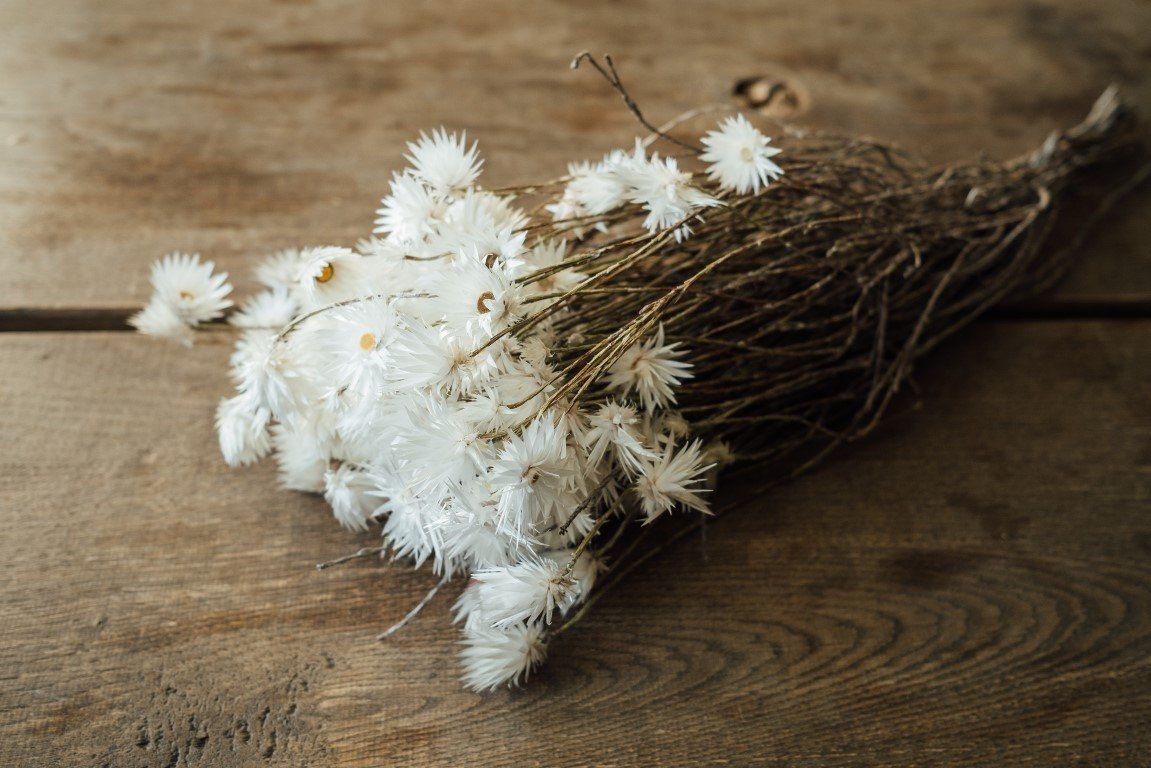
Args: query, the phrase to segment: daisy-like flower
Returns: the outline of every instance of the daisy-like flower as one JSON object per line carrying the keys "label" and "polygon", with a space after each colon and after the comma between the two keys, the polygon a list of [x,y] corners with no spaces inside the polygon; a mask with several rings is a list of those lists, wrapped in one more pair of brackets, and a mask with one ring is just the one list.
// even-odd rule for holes
{"label": "daisy-like flower", "polygon": [[295,317],[298,311],[298,304],[287,288],[282,285],[252,296],[243,302],[239,310],[229,317],[229,323],[237,327],[246,328],[281,329]]}
{"label": "daisy-like flower", "polygon": [[227,297],[233,288],[227,281],[227,273],[213,274],[215,264],[210,261],[201,263],[198,255],[180,254],[168,254],[153,266],[151,280],[157,295],[169,302],[186,322],[193,325],[219,318],[232,303]]}
{"label": "daisy-like flower", "polygon": [[363,473],[348,463],[341,463],[334,468],[327,471],[324,477],[324,497],[332,509],[335,517],[344,528],[354,531],[367,531],[369,518],[377,505],[368,493],[374,488]]}
{"label": "daisy-like flower", "polygon": [[382,206],[377,212],[375,232],[401,242],[409,242],[421,240],[433,231],[436,223],[441,220],[446,210],[446,206],[442,198],[436,195],[411,173],[395,174],[390,184],[391,194],[382,200]]}
{"label": "daisy-like flower", "polygon": [[[515,561],[516,548],[506,535],[499,533],[493,521],[481,520],[474,516],[457,517],[444,523],[443,530],[443,538],[445,550],[448,556],[467,563],[473,567],[489,568],[510,565]],[[462,616],[466,619],[466,612]]]}
{"label": "daisy-like flower", "polygon": [[494,334],[506,328],[522,315],[520,290],[501,269],[488,268],[474,253],[459,259],[443,270],[429,287],[432,297],[427,300],[428,312],[441,320],[446,328],[458,337],[478,342],[485,341]]}
{"label": "daisy-like flower", "polygon": [[275,331],[259,330],[248,330],[238,341],[231,359],[233,377],[237,384],[237,390],[244,393],[251,393],[261,407],[267,408],[276,417],[291,412],[296,396],[294,388],[302,382],[294,370],[294,358],[290,344],[279,342]]}
{"label": "daisy-like flower", "polygon": [[528,224],[528,218],[524,212],[511,204],[513,198],[499,195],[476,188],[469,188],[448,206],[443,217],[445,221],[460,229],[477,230],[488,228],[519,230]]}
{"label": "daisy-like flower", "polygon": [[490,481],[500,494],[498,507],[500,527],[517,537],[531,531],[564,497],[571,469],[567,460],[566,432],[560,430],[551,418],[544,417],[533,420],[519,434],[512,434],[507,437],[497,459],[493,462],[489,476]]}
{"label": "daisy-like flower", "polygon": [[706,150],[700,157],[703,161],[709,163],[708,177],[719,182],[721,187],[742,194],[758,191],[783,174],[783,169],[770,159],[782,151],[770,145],[770,139],[753,126],[741,113],[725,119],[718,130],[708,132],[701,140]]}
{"label": "daisy-like flower", "polygon": [[287,489],[311,493],[320,493],[324,491],[325,485],[324,479],[329,467],[329,456],[324,449],[324,445],[314,431],[292,424],[280,424],[271,426],[272,440],[279,469],[280,484]]}
{"label": "daisy-like flower", "polygon": [[620,206],[625,200],[626,186],[617,170],[627,157],[626,153],[617,150],[595,165],[587,162],[571,163],[568,167],[569,181],[559,202],[546,207],[556,220],[603,215]]}
{"label": "daisy-like flower", "polygon": [[[567,241],[550,239],[540,242],[524,253],[524,257],[529,275],[534,272],[553,269],[563,262],[567,255]],[[554,271],[538,279],[533,279],[525,288],[534,295],[559,294],[570,290],[586,279],[586,275],[573,269],[567,268],[558,271]],[[537,304],[541,308],[548,305],[552,301],[544,301]]]}
{"label": "daisy-like flower", "polygon": [[386,351],[396,333],[397,320],[392,302],[384,300],[370,300],[338,308],[326,315],[324,327],[315,332],[317,352],[323,357],[325,368],[330,374],[327,380],[333,389],[346,388],[361,394],[375,393],[383,384],[387,359]]}
{"label": "daisy-like flower", "polygon": [[526,680],[531,671],[543,661],[546,655],[546,644],[543,629],[536,625],[516,625],[501,629],[477,627],[464,629],[463,649],[460,654],[464,669],[461,678],[465,685],[476,692],[493,691],[504,685],[513,686]]}
{"label": "daisy-like flower", "polygon": [[539,336],[533,336],[523,341],[519,352],[520,358],[534,368],[538,369],[547,366],[548,361],[551,351],[546,341]]}
{"label": "daisy-like flower", "polygon": [[294,287],[303,264],[303,254],[298,248],[287,248],[274,253],[264,258],[256,267],[256,277],[259,282],[270,289]]}
{"label": "daisy-like flower", "polygon": [[476,258],[489,267],[499,266],[510,272],[519,266],[519,258],[523,250],[526,232],[516,230],[522,221],[506,222],[501,219],[504,215],[490,202],[495,196],[470,190],[450,207],[444,219],[427,239],[427,247],[433,254],[452,256],[459,254]]}
{"label": "daisy-like flower", "polygon": [[395,426],[395,437],[389,447],[396,455],[405,457],[405,471],[409,482],[417,492],[437,497],[436,489],[473,483],[478,472],[483,470],[490,448],[489,442],[479,439],[477,426],[466,418],[466,412],[455,404],[431,397],[413,399],[405,410],[407,423]]}
{"label": "daisy-like flower", "polygon": [[191,334],[177,326],[176,319],[189,329],[221,316],[232,303],[227,297],[232,290],[225,273],[213,274],[214,262],[201,263],[199,255],[173,253],[152,264],[151,281],[154,291],[149,306],[129,319],[129,323],[145,334],[177,340],[186,345],[191,344]]}
{"label": "daisy-like flower", "polygon": [[129,318],[128,323],[145,335],[177,342],[185,346],[193,346],[194,328],[185,322],[176,309],[169,302],[155,295],[144,308]]}
{"label": "daisy-like flower", "polygon": [[[476,691],[520,683],[545,656],[546,629],[586,601],[604,565],[591,554],[607,537],[631,532],[633,518],[652,520],[679,507],[707,512],[706,490],[714,487],[716,465],[732,457],[719,442],[703,450],[686,420],[674,410],[677,392],[692,375],[685,349],[666,341],[663,327],[647,323],[594,389],[577,387],[573,375],[606,362],[580,353],[609,327],[633,328],[644,319],[620,311],[641,296],[552,305],[556,296],[577,291],[616,260],[640,221],[651,231],[675,229],[680,239],[702,208],[717,204],[675,162],[637,149],[572,166],[562,197],[551,209],[556,217],[588,217],[551,225],[536,207],[528,215],[510,197],[475,187],[482,166],[476,146],[440,128],[408,146],[413,168],[395,175],[378,212],[376,233],[351,249],[333,246],[283,251],[264,259],[256,271],[265,287],[228,320],[240,333],[230,365],[237,393],[221,402],[215,415],[221,451],[229,465],[253,463],[274,450],[283,486],[324,496],[341,526],[359,531],[378,521],[389,554],[448,576],[473,575],[454,610],[463,627],[463,680]],[[229,305],[227,280],[193,256],[172,255],[153,267],[154,297],[132,321],[145,332],[189,342],[195,325],[216,317]],[[572,234],[618,221],[621,227],[602,243],[577,240],[579,272],[567,263]],[[738,120],[709,135],[710,150],[738,133]],[[603,514],[616,515],[620,530],[600,533]],[[761,163],[752,185],[757,190],[772,176]],[[586,295],[615,293],[611,281]],[[760,142],[754,150],[769,158],[775,152]]]}
{"label": "daisy-like flower", "polygon": [[[586,598],[593,588],[600,572],[605,568],[604,563],[585,550],[576,560],[570,574],[573,584],[573,599],[562,610],[566,613],[577,603]],[[574,550],[566,549],[554,549],[543,552],[540,556],[545,559],[550,559],[566,569],[572,558]]]}
{"label": "daisy-like flower", "polygon": [[557,609],[564,610],[575,600],[574,581],[566,569],[566,564],[551,558],[537,558],[533,557],[511,566],[478,570],[471,575],[477,586],[478,605],[484,619],[494,627],[502,629],[514,624],[543,622],[549,625]]}
{"label": "daisy-like flower", "polygon": [[474,142],[469,149],[466,145],[466,132],[460,135],[450,134],[442,127],[433,131],[430,136],[422,132],[419,140],[406,144],[409,152],[405,157],[412,165],[411,173],[438,194],[444,195],[461,191],[474,183],[480,172],[483,162],[478,156],[478,145]]}
{"label": "daisy-like flower", "polygon": [[313,308],[360,296],[370,295],[372,291],[369,283],[370,269],[365,263],[368,259],[351,249],[332,246],[305,249],[301,254],[301,266],[297,276],[295,285],[300,297],[306,308]]}
{"label": "daisy-like flower", "polygon": [[678,348],[680,343],[664,344],[664,330],[661,323],[656,334],[646,341],[633,343],[607,371],[607,384],[609,388],[620,389],[626,394],[635,391],[644,409],[649,412],[676,402],[673,390],[683,379],[693,378],[689,371],[691,364],[678,360],[686,353]]}
{"label": "daisy-like flower", "polygon": [[222,399],[216,411],[216,426],[220,448],[226,463],[233,467],[250,464],[264,457],[273,446],[268,429],[271,414],[265,409],[258,406],[253,397],[242,394],[234,397]]}
{"label": "daisy-like flower", "polygon": [[[694,211],[700,208],[718,205],[718,201],[692,184],[692,175],[688,172],[680,171],[675,158],[660,158],[656,153],[649,159],[645,159],[643,147],[637,142],[635,153],[627,162],[621,164],[617,172],[627,188],[627,196],[630,201],[642,205],[648,213],[643,225],[652,233],[665,229],[684,220]],[[685,223],[674,232],[677,243],[691,234],[690,227]]]}
{"label": "daisy-like flower", "polygon": [[645,462],[635,486],[635,492],[639,498],[648,523],[672,509],[677,503],[706,514],[711,514],[709,505],[700,494],[708,490],[696,487],[703,482],[703,476],[713,465],[705,465],[701,456],[701,442],[696,440],[677,452],[673,443],[668,441],[654,462],[650,463]]}
{"label": "daisy-like flower", "polygon": [[412,321],[399,333],[390,351],[392,356],[388,371],[389,386],[399,390],[418,390],[430,387],[453,393],[473,391],[490,380],[497,372],[495,345],[473,356],[474,345],[469,341],[452,334],[445,328],[431,326],[424,323]]}
{"label": "daisy-like flower", "polygon": [[588,462],[593,466],[597,466],[611,447],[621,466],[628,472],[638,471],[642,468],[641,460],[654,458],[654,454],[644,446],[637,431],[637,426],[640,421],[635,409],[628,405],[609,400],[588,418],[589,429],[583,438],[583,445],[589,449]]}

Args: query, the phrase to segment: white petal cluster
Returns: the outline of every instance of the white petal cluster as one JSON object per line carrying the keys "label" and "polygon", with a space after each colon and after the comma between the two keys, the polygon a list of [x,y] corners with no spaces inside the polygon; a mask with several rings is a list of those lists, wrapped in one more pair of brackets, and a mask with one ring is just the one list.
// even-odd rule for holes
{"label": "white petal cluster", "polygon": [[679,505],[707,514],[711,512],[710,507],[701,495],[705,490],[699,487],[704,480],[704,475],[714,464],[703,464],[701,443],[697,440],[677,451],[671,442],[664,445],[657,459],[643,468],[635,487],[641,502],[648,523]]}
{"label": "white petal cluster", "polygon": [[193,330],[202,323],[219,318],[232,303],[227,297],[233,291],[225,273],[214,273],[214,262],[201,262],[198,255],[174,253],[166,256],[152,266],[151,279],[153,294],[145,308],[131,317],[128,322],[143,334],[174,340],[188,346],[192,344]]}
{"label": "white petal cluster", "polygon": [[655,335],[649,340],[632,345],[608,370],[608,387],[622,390],[625,394],[634,393],[649,412],[675,403],[674,389],[681,381],[692,377],[689,364],[679,359],[684,353],[678,343],[664,344],[664,330],[662,324]]}
{"label": "white petal cluster", "polygon": [[504,629],[478,629],[465,633],[461,658],[464,666],[463,683],[477,692],[493,691],[505,685],[517,685],[526,680],[532,670],[542,662],[546,655],[546,643],[543,630],[540,626],[520,624]]}
{"label": "white petal cluster", "polygon": [[587,225],[577,225],[582,220],[592,221],[627,203],[639,205],[647,213],[642,225],[652,234],[675,227],[674,234],[678,242],[692,234],[688,221],[699,209],[717,205],[719,201],[695,184],[691,173],[680,169],[676,158],[660,158],[658,154],[649,155],[639,140],[630,154],[617,150],[595,165],[585,163],[569,165],[569,181],[560,200],[547,208],[557,220],[573,220],[578,223],[574,230],[578,235]]}
{"label": "white petal cluster", "polygon": [[742,114],[726,119],[720,126],[719,130],[709,132],[701,139],[706,151],[699,157],[709,164],[708,177],[719,182],[724,189],[733,190],[740,194],[755,193],[783,175],[783,169],[770,159],[782,151],[770,145],[770,139],[753,126]]}
{"label": "white petal cluster", "polygon": [[620,166],[619,174],[625,185],[627,200],[640,205],[648,213],[643,225],[652,233],[680,225],[673,231],[677,241],[681,241],[692,233],[687,221],[693,212],[701,208],[718,205],[718,200],[694,185],[691,173],[679,169],[677,160],[673,158],[661,158],[655,153],[648,159],[638,141],[633,155]]}
{"label": "white petal cluster", "polygon": [[[463,631],[463,680],[478,691],[519,683],[543,660],[548,632],[588,596],[603,565],[594,537],[606,522],[614,531],[638,519],[649,521],[678,507],[707,513],[705,475],[714,464],[730,457],[719,446],[705,455],[676,406],[676,392],[692,375],[687,353],[658,326],[620,354],[601,379],[569,401],[556,351],[579,342],[569,330],[562,341],[552,325],[573,310],[564,301],[586,281],[568,242],[623,209],[651,233],[689,235],[688,221],[718,201],[672,158],[649,157],[642,146],[569,168],[569,181],[549,210],[554,220],[572,225],[542,228],[510,198],[477,186],[482,165],[476,145],[440,128],[408,145],[409,167],[395,174],[377,216],[374,235],[351,248],[331,246],[283,250],[265,259],[255,271],[265,290],[247,299],[229,321],[241,332],[230,362],[235,394],[221,401],[216,417],[221,452],[229,465],[249,464],[273,453],[284,487],[323,495],[341,526],[359,532],[377,524],[394,555],[448,576],[470,574],[471,582],[455,607]],[[229,304],[227,279],[194,256],[172,255],[153,267],[154,298],[132,321],[143,332],[187,342],[195,325],[218,317]],[[720,133],[751,142],[761,156],[765,147],[726,124]],[[535,314],[546,308],[558,313],[539,323]]]}

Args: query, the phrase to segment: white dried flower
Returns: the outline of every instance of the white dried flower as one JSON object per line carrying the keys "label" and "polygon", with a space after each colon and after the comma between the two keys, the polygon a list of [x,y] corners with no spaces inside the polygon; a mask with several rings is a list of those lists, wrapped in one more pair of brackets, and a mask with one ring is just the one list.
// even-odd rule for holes
{"label": "white dried flower", "polygon": [[292,345],[279,340],[276,332],[267,330],[247,330],[241,337],[231,358],[232,374],[239,392],[252,393],[258,405],[269,410],[273,416],[279,417],[290,412],[297,397],[295,388],[302,384],[294,369],[295,358]]}
{"label": "white dried flower", "polygon": [[333,510],[333,514],[343,527],[349,530],[360,531],[367,530],[368,521],[377,505],[368,494],[373,488],[366,475],[349,463],[340,463],[337,467],[328,470],[324,477],[324,497]]}
{"label": "white dried flower", "polygon": [[[539,242],[523,255],[530,274],[545,270],[556,270],[567,256],[567,241],[550,239]],[[573,269],[567,268],[554,271],[538,279],[534,279],[525,287],[532,295],[548,294],[559,294],[569,291],[585,280],[587,276]],[[548,306],[549,301],[535,304],[539,307]]]}
{"label": "white dried flower", "polygon": [[189,347],[193,345],[193,327],[186,323],[175,308],[167,301],[159,297],[153,297],[143,309],[129,318],[128,323],[145,335],[170,340]]}
{"label": "white dried flower", "polygon": [[617,150],[595,165],[585,162],[568,164],[568,173],[570,178],[560,202],[548,207],[555,219],[576,218],[583,216],[598,216],[608,213],[624,203],[627,188],[618,171],[620,166],[627,158],[627,154]]}
{"label": "white dried flower", "polygon": [[303,254],[298,248],[287,248],[265,257],[256,268],[256,276],[258,281],[266,287],[271,289],[284,288],[292,288],[296,283],[303,264]]}
{"label": "white dried flower", "polygon": [[677,402],[673,390],[681,381],[693,377],[689,370],[691,365],[678,359],[685,354],[679,347],[679,342],[664,345],[664,331],[662,323],[653,337],[643,342],[638,342],[627,349],[608,371],[607,383],[610,388],[620,389],[625,393],[635,392],[644,408],[649,411]]}
{"label": "white dried flower", "polygon": [[546,646],[543,629],[534,625],[519,625],[500,629],[477,627],[463,629],[463,649],[460,654],[464,669],[461,679],[467,687],[478,692],[493,691],[504,685],[514,686],[527,679],[531,671],[543,661],[546,655]]}
{"label": "white dried flower", "polygon": [[[582,365],[580,355],[616,324],[611,312],[593,317],[600,299],[581,307],[583,285],[626,254],[607,252],[644,241],[630,232],[603,249],[576,239],[572,270],[565,233],[579,233],[581,222],[547,223],[515,206],[513,198],[475,187],[481,165],[476,146],[440,129],[408,145],[413,168],[396,175],[378,213],[377,233],[351,249],[333,246],[282,251],[263,260],[256,273],[267,289],[249,298],[229,320],[241,333],[230,361],[237,394],[220,402],[216,419],[221,451],[229,465],[252,463],[274,449],[283,486],[324,496],[341,526],[360,531],[377,519],[391,554],[444,575],[474,574],[456,606],[457,620],[464,622],[463,681],[477,691],[518,683],[544,658],[546,627],[587,599],[603,566],[589,547],[608,513],[622,526],[641,510],[649,521],[678,505],[703,511],[705,461],[686,421],[672,410],[676,388],[692,374],[678,343],[665,343],[663,327],[633,345],[597,380],[576,389],[569,376]],[[714,203],[672,159],[648,158],[640,145],[632,155],[618,150],[599,163],[574,165],[555,216],[564,208],[606,232],[605,213],[642,217],[651,233],[666,229]],[[195,326],[222,313],[231,287],[196,257],[174,255],[153,268],[154,298],[132,321],[143,331],[189,343]],[[596,280],[586,297],[613,294],[616,286]]]}
{"label": "white dried flower", "polygon": [[397,332],[397,321],[394,307],[391,302],[379,299],[361,302],[338,308],[325,315],[323,325],[315,332],[316,350],[328,375],[328,390],[348,389],[364,395],[377,393],[384,383],[388,347]]}
{"label": "white dried flower", "polygon": [[685,220],[694,210],[719,204],[717,200],[692,184],[691,173],[680,171],[675,158],[660,158],[656,153],[649,159],[645,158],[643,149],[637,140],[635,154],[619,167],[618,174],[627,187],[627,196],[630,201],[642,205],[648,213],[643,225],[652,233],[666,229],[679,222],[686,222],[674,232],[677,241],[681,241],[692,232]]}
{"label": "white dried flower", "polygon": [[648,523],[672,509],[677,503],[710,515],[710,507],[700,494],[708,490],[698,487],[703,481],[703,474],[714,465],[702,463],[700,441],[696,440],[677,452],[673,443],[667,442],[654,463],[645,463],[635,487]]}
{"label": "white dried flower", "polygon": [[589,417],[589,428],[583,439],[583,445],[589,449],[588,460],[591,465],[598,465],[610,447],[623,470],[629,472],[639,471],[642,459],[654,459],[654,454],[643,445],[636,428],[640,421],[634,407],[611,400],[600,405],[597,411]]}
{"label": "white dried flower", "polygon": [[477,346],[518,319],[522,313],[521,290],[502,269],[488,267],[474,254],[463,257],[446,266],[427,288],[432,295],[426,302],[425,312],[443,323],[443,327],[458,338],[468,340]]}
{"label": "white dried flower", "polygon": [[213,274],[214,262],[201,263],[198,255],[172,253],[154,263],[151,270],[152,297],[145,309],[130,318],[128,322],[144,334],[175,340],[191,346],[190,330],[202,323],[218,318],[232,303],[227,297],[233,289],[227,281],[227,273]]}
{"label": "white dried flower", "polygon": [[226,463],[232,467],[250,464],[264,457],[272,447],[271,437],[268,430],[270,414],[266,409],[259,406],[253,397],[242,394],[234,397],[221,399],[216,412],[216,426],[220,448]]}
{"label": "white dried flower", "polygon": [[277,424],[272,427],[272,440],[279,469],[280,484],[285,488],[302,492],[319,493],[323,492],[325,487],[324,479],[329,467],[330,458],[325,443],[314,429],[307,429],[296,425]]}
{"label": "white dried flower", "polygon": [[520,536],[531,530],[563,500],[569,488],[568,481],[572,470],[567,458],[566,434],[549,418],[539,418],[524,427],[520,434],[509,435],[491,469],[490,481],[499,493],[499,520],[501,528],[510,531],[513,536]]}
{"label": "white dried flower", "polygon": [[742,194],[758,191],[783,174],[783,169],[770,159],[782,151],[770,145],[770,139],[753,126],[743,115],[736,115],[723,120],[718,131],[710,131],[701,139],[706,151],[700,156],[703,161],[709,163],[708,177],[718,181],[723,188]]}
{"label": "white dried flower", "polygon": [[239,310],[229,317],[229,322],[236,327],[253,329],[257,328],[278,330],[288,324],[297,314],[299,305],[286,286],[279,286],[252,296],[243,302]]}
{"label": "white dried flower", "polygon": [[443,217],[447,207],[445,200],[431,191],[419,178],[409,172],[394,175],[390,185],[392,193],[382,200],[382,206],[377,212],[375,232],[388,235],[392,239],[405,243],[419,241],[433,232],[436,225]]}
{"label": "white dried flower", "polygon": [[372,291],[368,278],[370,269],[365,265],[366,257],[347,248],[332,246],[305,249],[301,254],[301,265],[295,285],[301,300],[307,309],[335,303],[346,299],[370,295]]}
{"label": "white dried flower", "polygon": [[447,194],[461,191],[473,184],[481,171],[482,161],[478,156],[477,144],[473,143],[470,149],[466,147],[466,132],[460,135],[450,134],[443,128],[438,128],[429,135],[422,133],[418,141],[407,144],[409,154],[405,156],[412,165],[411,174],[439,194]]}
{"label": "white dried flower", "polygon": [[534,557],[510,566],[478,570],[472,573],[472,580],[477,583],[478,603],[483,620],[498,628],[505,628],[513,624],[543,622],[549,625],[556,610],[563,610],[574,601],[573,580],[565,565],[552,558],[539,559]]}

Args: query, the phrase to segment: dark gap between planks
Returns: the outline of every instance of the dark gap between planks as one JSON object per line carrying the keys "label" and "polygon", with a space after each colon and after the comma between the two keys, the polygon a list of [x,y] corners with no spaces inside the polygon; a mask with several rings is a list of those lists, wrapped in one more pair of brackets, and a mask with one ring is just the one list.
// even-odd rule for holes
{"label": "dark gap between planks", "polygon": [[[130,332],[134,330],[127,323],[127,318],[138,309],[131,308],[44,309],[22,308],[0,309],[0,333],[59,332]],[[1151,319],[1151,297],[1141,298],[1132,297],[1105,299],[1055,299],[996,308],[986,313],[985,318],[1000,320],[1097,320],[1120,319]]]}

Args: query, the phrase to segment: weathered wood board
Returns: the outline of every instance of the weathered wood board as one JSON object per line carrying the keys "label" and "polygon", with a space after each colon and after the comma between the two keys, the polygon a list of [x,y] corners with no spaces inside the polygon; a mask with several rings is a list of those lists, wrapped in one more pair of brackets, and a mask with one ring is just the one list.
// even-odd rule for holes
{"label": "weathered wood board", "polygon": [[[227,472],[215,451],[210,416],[224,389],[224,334],[190,352],[116,333],[0,333],[0,766],[753,766],[1151,766],[1151,229],[1151,189],[1117,209],[1057,294],[1024,310],[1046,320],[983,322],[924,366],[921,409],[908,409],[815,474],[765,493],[746,478],[726,484],[718,500],[733,511],[637,572],[551,649],[552,661],[526,689],[481,698],[459,689],[447,594],[387,645],[372,640],[423,596],[435,579],[400,566],[362,561],[320,573],[311,566],[375,541],[342,533],[318,500],[276,490],[272,467]],[[568,160],[594,157],[636,135],[635,122],[595,75],[566,69],[580,49],[614,52],[633,92],[656,122],[703,103],[726,102],[737,79],[763,74],[796,94],[774,116],[893,141],[934,161],[1017,155],[1079,119],[1102,87],[1116,81],[1134,105],[1151,114],[1151,5],[1130,0],[998,2],[667,2],[252,0],[205,4],[155,0],[4,0],[0,19],[0,328],[107,328],[147,296],[147,264],[170,249],[199,251],[232,272],[242,295],[253,257],[280,246],[352,242],[366,233],[406,139],[442,123],[480,140],[492,185],[553,176]],[[1065,320],[1066,315],[1133,316],[1131,320]]]}
{"label": "weathered wood board", "polygon": [[405,613],[435,580],[400,566],[363,561],[320,573],[311,566],[373,541],[341,532],[316,499],[276,490],[271,466],[228,472],[216,454],[210,421],[227,351],[223,337],[189,351],[120,334],[5,334],[0,337],[0,559],[0,766],[415,766],[506,765],[1135,766],[1151,762],[1151,521],[1146,514],[1151,500],[1151,324],[1144,322],[1010,322],[982,323],[922,371],[922,408],[906,408],[878,432],[814,474],[764,495],[746,480],[723,489],[719,501],[738,508],[654,561],[599,604],[589,619],[551,647],[552,660],[526,689],[481,697],[459,689],[445,595],[389,644],[372,637]]}
{"label": "weathered wood board", "polygon": [[[580,49],[614,52],[635,95],[659,122],[701,104],[727,101],[737,79],[758,74],[787,83],[798,99],[780,115],[813,126],[875,135],[938,161],[1016,155],[1040,143],[1049,131],[1076,123],[1106,84],[1117,81],[1134,103],[1151,113],[1151,5],[1130,0],[1001,2],[993,0],[787,3],[722,0],[718,2],[462,2],[410,3],[351,0],[244,0],[206,4],[150,0],[5,0],[0,9],[0,308],[133,307],[147,296],[147,264],[168,250],[198,251],[235,273],[242,291],[254,256],[288,245],[352,243],[370,231],[374,210],[408,139],[437,124],[466,129],[483,144],[492,185],[553,177],[572,159],[591,158],[630,141],[638,126],[592,72],[569,72],[567,64]],[[1091,249],[1062,292],[1088,302],[1110,297],[1138,301],[1151,297],[1151,257],[1145,236],[1151,192],[1128,204],[1104,248]]]}

